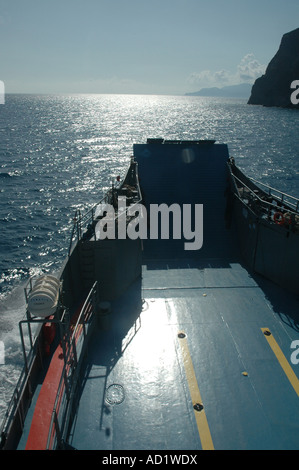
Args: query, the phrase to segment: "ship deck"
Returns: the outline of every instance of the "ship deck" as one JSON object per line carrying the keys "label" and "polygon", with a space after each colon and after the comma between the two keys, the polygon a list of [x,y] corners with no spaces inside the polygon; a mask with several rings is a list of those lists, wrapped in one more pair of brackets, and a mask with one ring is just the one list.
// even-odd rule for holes
{"label": "ship deck", "polygon": [[84,371],[80,400],[68,443],[76,449],[136,450],[257,449],[299,449],[298,367],[290,362],[292,341],[299,340],[298,313],[298,299],[263,279],[250,274],[240,263],[226,259],[208,259],[197,261],[187,259],[144,259],[142,280],[136,281],[124,295],[112,304],[112,311],[90,345]]}
{"label": "ship deck", "polygon": [[89,348],[89,353],[85,367],[81,398],[68,444],[77,449],[139,450],[254,449],[299,449],[299,366],[291,363],[292,341],[299,340],[299,302],[295,297],[262,278],[249,272],[240,261],[239,249],[234,224],[229,228],[225,221],[226,206],[228,149],[225,145],[167,144],[134,145],[134,152],[146,207],[150,208],[152,204],[203,204],[203,247],[197,251],[184,250],[181,240],[144,240],[142,279],[134,283],[126,293],[112,304],[112,312],[103,330],[99,330]]}
{"label": "ship deck", "polygon": [[[67,265],[71,280],[65,286],[71,298],[73,293],[72,282],[80,290],[85,268],[100,285],[100,302],[111,299],[111,312],[100,308],[97,327],[87,344],[87,354],[75,382],[78,386],[78,403],[72,401],[74,413],[67,438],[60,439],[62,447],[84,450],[210,450],[299,449],[299,298],[245,267],[244,253],[275,270],[277,251],[287,267],[297,245],[292,244],[284,259],[287,236],[276,238],[276,232],[268,231],[258,252],[254,243],[257,220],[247,217],[247,211],[231,211],[228,187],[227,146],[186,142],[140,145],[133,146],[146,210],[157,204],[177,204],[184,210],[186,204],[203,206],[203,219],[193,232],[204,244],[196,249],[186,250],[184,239],[155,237],[143,240],[134,252],[127,240],[115,240],[112,270],[108,255],[113,248],[96,243],[91,253],[81,252],[88,265],[79,263],[78,251],[73,251]],[[53,410],[51,396],[56,394],[60,375],[53,383],[51,374],[58,375],[56,364],[63,358],[56,351],[42,386],[43,394],[37,390],[33,401],[44,399],[34,412],[33,405],[26,418],[24,433],[18,449],[24,449],[33,411],[37,430],[26,448],[35,448],[42,429],[47,442],[49,424],[42,421],[38,412],[47,411],[51,419]],[[291,270],[291,279],[296,286],[297,270]],[[247,220],[239,230],[236,222]],[[49,395],[47,387],[55,388]],[[47,448],[44,443],[37,448]]]}

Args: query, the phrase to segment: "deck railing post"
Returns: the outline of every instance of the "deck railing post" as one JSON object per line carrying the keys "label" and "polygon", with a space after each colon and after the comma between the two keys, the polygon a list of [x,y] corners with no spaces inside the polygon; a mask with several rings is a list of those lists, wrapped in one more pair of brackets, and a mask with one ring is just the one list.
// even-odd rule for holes
{"label": "deck railing post", "polygon": [[75,338],[73,338],[72,342],[73,356],[75,364],[76,367],[77,365],[77,358],[76,343]]}
{"label": "deck railing post", "polygon": [[67,399],[68,402],[70,398],[70,396],[69,387],[67,374],[65,369],[64,372],[64,381],[66,393]]}
{"label": "deck railing post", "polygon": [[23,354],[24,360],[24,365],[26,373],[27,375],[28,371],[28,364],[26,352],[25,343],[23,333],[22,326],[22,322],[19,322],[19,326],[21,341]]}
{"label": "deck railing post", "polygon": [[54,421],[56,437],[58,444],[58,448],[62,448],[62,439],[59,425],[58,418],[56,412],[56,410],[54,410]]}

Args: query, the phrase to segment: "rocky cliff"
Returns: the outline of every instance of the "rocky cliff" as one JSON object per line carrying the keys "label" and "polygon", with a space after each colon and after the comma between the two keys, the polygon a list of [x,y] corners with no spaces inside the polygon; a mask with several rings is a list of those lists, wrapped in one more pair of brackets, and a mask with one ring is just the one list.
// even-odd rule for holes
{"label": "rocky cliff", "polygon": [[[254,104],[268,106],[295,108],[299,109],[299,76],[299,28],[283,35],[280,46],[278,51],[269,64],[264,75],[256,80],[252,88],[251,95],[247,104]],[[290,87],[293,83],[293,88]]]}

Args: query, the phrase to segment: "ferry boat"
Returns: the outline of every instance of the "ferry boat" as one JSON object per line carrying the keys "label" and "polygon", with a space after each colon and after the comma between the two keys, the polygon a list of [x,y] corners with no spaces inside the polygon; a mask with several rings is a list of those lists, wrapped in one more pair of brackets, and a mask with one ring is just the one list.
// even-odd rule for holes
{"label": "ferry boat", "polygon": [[19,325],[24,359],[24,368],[1,426],[1,449],[38,450],[187,450],[210,450],[299,449],[299,443],[299,200],[246,177],[229,156],[227,145],[204,140],[191,141],[148,139],[146,144],[134,144],[132,158],[125,178],[115,182],[104,198],[85,214],[75,213],[68,255],[59,274],[30,279],[25,289],[27,313]]}

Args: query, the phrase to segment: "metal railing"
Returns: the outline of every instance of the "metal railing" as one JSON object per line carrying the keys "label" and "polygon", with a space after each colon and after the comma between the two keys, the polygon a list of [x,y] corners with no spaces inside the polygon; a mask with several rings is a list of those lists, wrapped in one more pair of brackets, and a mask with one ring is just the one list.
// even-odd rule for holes
{"label": "metal railing", "polygon": [[20,375],[7,408],[0,427],[0,449],[6,448],[7,440],[12,428],[16,430],[14,434],[18,435],[22,433],[24,426],[27,410],[32,397],[32,390],[30,372],[31,368],[33,365],[39,352],[39,339],[37,336],[33,342],[33,346],[29,355],[26,363],[23,367]]}
{"label": "metal railing", "polygon": [[[68,253],[70,255],[75,242],[85,238],[91,240],[96,240],[96,232],[95,228],[100,218],[103,214],[105,210],[105,206],[114,207],[116,208],[117,204],[117,197],[122,195],[119,193],[125,188],[126,178],[117,184],[113,184],[111,189],[106,194],[103,198],[84,214],[82,215],[80,209],[76,210],[73,220],[73,228],[71,234]],[[123,195],[127,202],[126,210],[119,214],[115,208],[115,215],[114,222],[117,224],[120,217],[127,217],[128,208],[141,203],[142,200],[137,171],[136,169],[134,184],[137,194],[132,202]],[[130,168],[132,168],[132,163],[136,163],[132,159]],[[128,177],[130,169],[129,169],[127,175]]]}
{"label": "metal railing", "polygon": [[103,198],[84,214],[82,216],[80,209],[76,210],[73,220],[73,226],[71,234],[68,252],[68,256],[70,254],[74,243],[82,238],[84,231],[88,231],[90,229],[94,228],[94,225],[98,208],[106,204],[110,204],[110,196],[108,192]]}
{"label": "metal railing", "polygon": [[[24,364],[14,390],[10,401],[0,427],[0,435],[1,437],[0,448],[6,447],[6,439],[11,440],[10,435],[19,433],[23,431],[26,416],[33,393],[33,389],[32,384],[36,375],[43,363],[43,349],[41,345],[41,329],[44,323],[59,323],[60,328],[64,328],[67,320],[67,310],[60,306],[57,309],[57,315],[47,319],[31,316],[27,309],[25,318],[19,322],[19,328],[22,351],[23,352]],[[30,277],[24,288],[25,297],[27,306],[28,301],[28,297],[33,287],[34,277]],[[11,432],[12,428],[17,431]]]}
{"label": "metal railing", "polygon": [[90,291],[79,314],[75,324],[72,328],[72,332],[71,336],[65,338],[65,361],[56,395],[48,436],[47,445],[47,450],[64,448],[68,429],[71,422],[74,398],[75,400],[81,366],[88,341],[93,331],[96,321],[96,314],[98,303],[98,297],[97,282],[95,282]]}
{"label": "metal railing", "polygon": [[[299,199],[295,198],[295,197],[280,191],[265,184],[255,180],[252,178],[248,178],[251,182],[257,185],[260,185],[267,189],[267,192],[260,189],[261,193],[258,192],[250,187],[234,174],[232,173],[235,183],[235,188],[239,192],[241,188],[245,188],[247,192],[247,198],[249,195],[251,203],[255,204],[255,209],[258,208],[260,212],[264,213],[269,219],[273,216],[273,212],[279,211],[283,210],[291,214],[298,216],[299,212]],[[238,198],[242,199],[246,198],[243,193],[243,198],[240,194]],[[262,196],[263,192],[267,197],[268,199],[263,198]],[[238,181],[239,187],[236,183]]]}
{"label": "metal railing", "polygon": [[267,189],[268,193],[268,195],[272,197],[275,200],[281,203],[282,204],[286,204],[295,212],[299,213],[299,199],[295,197],[283,192],[263,183],[252,178],[249,178],[252,182]]}

